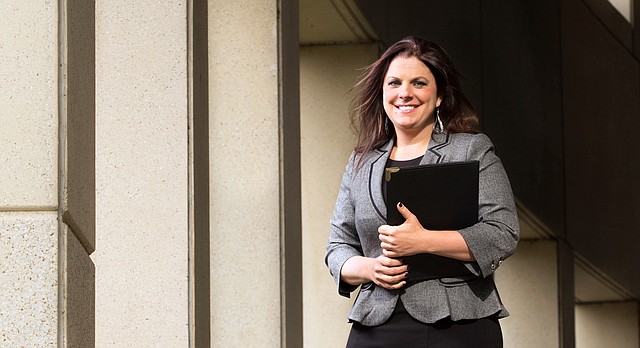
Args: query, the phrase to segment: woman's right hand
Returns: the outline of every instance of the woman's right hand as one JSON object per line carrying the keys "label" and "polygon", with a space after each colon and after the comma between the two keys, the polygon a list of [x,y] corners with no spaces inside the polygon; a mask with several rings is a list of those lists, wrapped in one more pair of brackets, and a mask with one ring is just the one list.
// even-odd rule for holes
{"label": "woman's right hand", "polygon": [[341,271],[341,276],[344,281],[352,285],[358,285],[369,282],[372,282],[381,287],[391,290],[399,289],[403,287],[406,283],[405,279],[407,274],[408,269],[407,265],[404,265],[401,260],[392,258],[382,255],[375,258],[370,258],[359,256],[352,257],[345,262]]}

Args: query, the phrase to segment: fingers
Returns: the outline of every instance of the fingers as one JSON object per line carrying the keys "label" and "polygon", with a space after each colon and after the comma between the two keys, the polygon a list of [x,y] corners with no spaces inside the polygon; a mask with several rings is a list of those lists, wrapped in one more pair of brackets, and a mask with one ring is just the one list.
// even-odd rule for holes
{"label": "fingers", "polygon": [[398,254],[398,253],[392,250],[388,249],[384,246],[384,243],[380,243],[383,247],[383,255],[389,258],[397,258],[402,256]]}
{"label": "fingers", "polygon": [[393,235],[396,227],[385,225],[379,226],[378,233],[379,233],[378,237],[381,243],[380,244],[383,250],[383,254],[388,257],[397,257],[396,253],[389,253],[389,251],[395,250],[396,246],[396,240]]}
{"label": "fingers", "polygon": [[403,276],[387,277],[378,278],[373,282],[377,285],[390,290],[394,290],[399,289],[406,285],[406,281],[405,280],[406,276],[402,275]]}
{"label": "fingers", "polygon": [[[378,237],[382,245],[382,244],[386,244],[387,246],[392,245],[393,241],[393,235],[392,237],[393,232],[387,229],[382,230],[380,228]],[[385,247],[386,246],[382,246],[384,250]]]}
{"label": "fingers", "polygon": [[400,289],[406,285],[406,281],[400,281],[402,282],[394,283],[376,283],[377,285],[387,289],[390,290],[396,290]]}
{"label": "fingers", "polygon": [[382,266],[388,268],[393,269],[397,272],[390,271],[388,272],[392,272],[390,274],[401,272],[403,271],[402,267],[406,268],[406,265],[404,265],[403,260],[395,258],[386,257],[386,255],[382,255],[377,258],[377,262]]}
{"label": "fingers", "polygon": [[399,254],[401,249],[399,246],[399,239],[395,235],[397,227],[386,226],[385,228],[381,230],[379,228],[379,235],[380,245],[383,251],[383,255],[384,255],[390,258],[396,258],[404,255]]}
{"label": "fingers", "polygon": [[403,287],[406,283],[405,279],[407,275],[407,266],[403,264],[401,260],[391,258],[381,255],[376,260],[374,267],[374,283],[382,287],[389,289],[398,289]]}
{"label": "fingers", "polygon": [[405,282],[406,275],[404,274],[394,276],[388,276],[382,275],[374,279],[374,283],[377,285],[390,290],[399,289],[406,285],[406,280]]}
{"label": "fingers", "polygon": [[393,228],[393,226],[387,225],[381,225],[378,229],[378,233],[384,235],[389,235]]}

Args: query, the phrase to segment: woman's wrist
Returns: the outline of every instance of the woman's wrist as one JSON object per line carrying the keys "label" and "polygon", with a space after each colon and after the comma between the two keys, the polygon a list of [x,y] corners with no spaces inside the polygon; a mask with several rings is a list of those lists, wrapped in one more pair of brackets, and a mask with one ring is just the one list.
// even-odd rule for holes
{"label": "woman's wrist", "polygon": [[358,285],[372,281],[372,275],[373,266],[372,268],[373,259],[362,256],[354,256],[345,261],[341,270],[341,277],[343,281],[351,285]]}
{"label": "woman's wrist", "polygon": [[462,235],[457,231],[452,230],[446,231],[433,231],[427,230],[423,237],[423,242],[421,244],[423,252],[456,259],[463,261],[474,261],[475,259],[471,253]]}
{"label": "woman's wrist", "polygon": [[437,250],[434,248],[433,231],[428,230],[424,228],[421,229],[423,230],[419,232],[420,237],[419,248],[419,253],[427,253],[432,254]]}

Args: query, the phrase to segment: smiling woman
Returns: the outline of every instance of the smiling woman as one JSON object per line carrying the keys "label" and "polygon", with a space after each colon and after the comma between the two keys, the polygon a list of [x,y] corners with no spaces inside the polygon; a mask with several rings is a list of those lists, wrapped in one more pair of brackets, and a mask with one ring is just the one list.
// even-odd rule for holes
{"label": "smiling woman", "polygon": [[[489,138],[479,132],[477,114],[460,89],[457,72],[445,51],[434,43],[415,37],[408,37],[391,46],[380,58],[366,69],[362,78],[355,87],[357,91],[352,106],[352,123],[357,132],[358,142],[351,155],[344,174],[332,219],[325,261],[341,295],[347,296],[361,286],[360,292],[349,315],[349,321],[353,323],[346,347],[502,347],[502,333],[498,319],[508,316],[493,281],[493,273],[505,259],[514,253],[519,237],[519,229],[515,206],[508,178]],[[407,207],[399,203],[396,207],[406,222],[396,226],[387,225],[383,175],[386,167],[460,161],[479,161],[479,188],[478,222],[460,230],[435,231],[426,229]],[[464,261],[471,275],[462,277],[452,275],[442,279],[432,279],[410,284],[406,282],[408,267],[403,261],[404,257],[425,253]]]}
{"label": "smiling woman", "polygon": [[[396,132],[398,146],[394,147],[391,157],[397,160],[407,160],[412,159],[424,153],[427,147],[429,139],[434,127],[435,113],[436,108],[440,106],[441,100],[437,93],[437,88],[434,77],[429,68],[416,57],[400,57],[394,59],[390,64],[384,79],[383,94],[384,109]],[[406,152],[399,152],[402,148]]]}
{"label": "smiling woman", "polygon": [[[356,153],[366,153],[381,146],[396,136],[396,130],[391,120],[387,115],[387,106],[385,96],[385,92],[400,82],[397,75],[395,81],[386,81],[400,66],[411,62],[413,69],[422,70],[424,80],[410,81],[414,92],[423,83],[436,90],[437,94],[436,114],[439,115],[438,131],[453,133],[469,133],[474,134],[479,132],[479,122],[478,117],[473,107],[460,88],[459,75],[447,53],[435,43],[414,37],[407,37],[388,48],[380,58],[366,68],[361,80],[354,86],[356,93],[351,105],[351,123],[357,134],[358,140],[355,149]],[[433,131],[434,120],[431,128]]]}

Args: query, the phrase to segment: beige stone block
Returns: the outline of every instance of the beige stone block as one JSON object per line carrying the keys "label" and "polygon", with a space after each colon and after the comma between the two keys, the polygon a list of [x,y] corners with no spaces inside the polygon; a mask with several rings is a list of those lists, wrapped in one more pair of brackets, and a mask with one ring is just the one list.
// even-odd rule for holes
{"label": "beige stone block", "polygon": [[64,294],[65,336],[66,347],[70,348],[75,347],[87,348],[95,346],[95,267],[91,259],[73,232],[66,228],[64,232],[66,243],[65,249],[66,265]]}
{"label": "beige stone block", "polygon": [[209,2],[210,116],[211,235],[211,336],[214,347],[275,347],[280,345],[281,320],[280,281],[280,191],[279,145],[278,23],[276,2],[253,1],[235,1]]}
{"label": "beige stone block", "polygon": [[56,213],[6,213],[0,213],[0,347],[54,347],[57,343],[58,312],[58,225]]}
{"label": "beige stone block", "polygon": [[58,119],[57,38],[57,1],[1,1],[0,6],[0,14],[2,14],[2,29],[0,33],[0,106],[0,186],[0,210],[41,209],[55,208],[57,204]]}
{"label": "beige stone block", "polygon": [[336,197],[348,157],[355,143],[348,116],[348,107],[351,96],[346,93],[356,82],[359,75],[359,69],[375,60],[377,52],[376,45],[303,46],[300,51],[301,99],[301,139],[303,258],[304,347],[341,347],[346,343],[350,327],[346,319],[352,301],[338,295],[336,286],[324,263],[324,255],[329,233],[329,221],[333,212]]}
{"label": "beige stone block", "polygon": [[590,303],[577,304],[575,308],[576,336],[576,348],[582,348],[614,347],[619,348],[635,348],[639,346],[638,305],[637,301],[628,301],[626,302]]}
{"label": "beige stone block", "polygon": [[186,347],[189,341],[189,297],[188,154],[187,3],[183,1],[156,1],[136,2],[116,0],[96,2],[96,251],[91,255],[96,268],[96,346],[132,346]]}
{"label": "beige stone block", "polygon": [[558,281],[556,243],[550,240],[526,240],[519,243],[516,253],[510,258],[505,261],[495,274],[496,283],[502,299],[511,316],[501,320],[505,347],[520,347],[524,348],[553,347],[559,347],[558,292]]}

